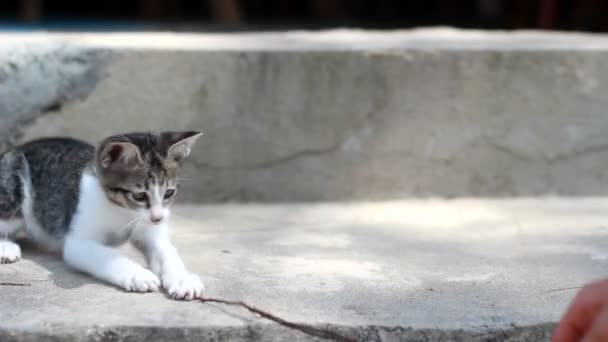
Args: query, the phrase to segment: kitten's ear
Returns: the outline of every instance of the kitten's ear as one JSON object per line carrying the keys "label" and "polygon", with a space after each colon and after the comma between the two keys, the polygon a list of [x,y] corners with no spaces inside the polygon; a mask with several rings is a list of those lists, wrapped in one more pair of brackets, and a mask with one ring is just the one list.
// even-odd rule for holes
{"label": "kitten's ear", "polygon": [[189,155],[192,147],[197,140],[203,133],[199,131],[190,131],[186,132],[164,132],[160,134],[161,147],[166,151],[166,157],[175,161],[180,161]]}
{"label": "kitten's ear", "polygon": [[144,164],[139,150],[137,146],[131,143],[123,142],[110,142],[104,146],[99,156],[99,163],[103,169],[117,163],[128,168],[136,168]]}

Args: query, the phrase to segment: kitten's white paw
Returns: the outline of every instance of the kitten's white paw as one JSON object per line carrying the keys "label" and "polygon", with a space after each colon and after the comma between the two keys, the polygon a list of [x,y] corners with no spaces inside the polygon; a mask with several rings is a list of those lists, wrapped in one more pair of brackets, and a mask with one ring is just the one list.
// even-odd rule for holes
{"label": "kitten's white paw", "polygon": [[153,273],[149,270],[143,267],[139,266],[125,271],[120,277],[121,280],[119,282],[122,287],[126,290],[132,292],[140,292],[157,291],[160,286],[160,281],[158,277]]}
{"label": "kitten's white paw", "polygon": [[203,283],[198,275],[185,271],[187,272],[167,273],[163,274],[162,278],[163,286],[166,289],[169,296],[174,299],[185,300],[192,300],[195,298],[200,298],[205,290]]}
{"label": "kitten's white paw", "polygon": [[21,250],[18,244],[14,242],[6,240],[0,240],[0,264],[4,264],[13,263],[17,261],[21,258]]}

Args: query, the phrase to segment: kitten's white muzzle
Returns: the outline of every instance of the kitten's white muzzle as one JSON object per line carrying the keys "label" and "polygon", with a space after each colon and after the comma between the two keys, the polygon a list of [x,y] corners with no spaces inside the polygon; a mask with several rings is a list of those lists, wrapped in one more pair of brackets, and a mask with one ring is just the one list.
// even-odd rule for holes
{"label": "kitten's white muzzle", "polygon": [[151,223],[154,224],[158,224],[162,223],[167,215],[165,213],[166,209],[165,209],[161,207],[152,207],[150,210],[150,214],[149,218]]}
{"label": "kitten's white muzzle", "polygon": [[150,217],[150,221],[154,224],[158,224],[162,222],[164,218],[163,216],[157,216],[151,215]]}

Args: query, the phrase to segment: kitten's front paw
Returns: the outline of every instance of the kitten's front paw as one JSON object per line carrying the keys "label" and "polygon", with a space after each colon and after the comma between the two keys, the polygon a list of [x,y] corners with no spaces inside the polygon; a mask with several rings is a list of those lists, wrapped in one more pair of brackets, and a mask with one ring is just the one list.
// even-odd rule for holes
{"label": "kitten's front paw", "polygon": [[21,256],[21,250],[18,244],[11,241],[5,240],[0,240],[0,264],[4,264],[13,263],[19,260]]}
{"label": "kitten's front paw", "polygon": [[163,274],[162,279],[163,287],[166,289],[169,296],[174,299],[183,300],[191,300],[195,298],[200,298],[205,290],[204,286],[199,276],[195,274],[185,271],[187,272],[171,273],[167,273]]}
{"label": "kitten's front paw", "polygon": [[124,274],[121,278],[120,284],[126,291],[135,292],[140,292],[157,291],[160,286],[160,281],[158,277],[153,273],[149,270],[143,267],[139,266],[130,270]]}

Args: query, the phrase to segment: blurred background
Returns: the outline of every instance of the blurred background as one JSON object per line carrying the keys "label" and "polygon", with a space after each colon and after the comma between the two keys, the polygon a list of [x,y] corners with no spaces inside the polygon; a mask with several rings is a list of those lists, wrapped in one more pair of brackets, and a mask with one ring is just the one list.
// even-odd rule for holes
{"label": "blurred background", "polygon": [[603,32],[608,31],[608,1],[604,0],[400,0],[129,0],[84,1],[72,0],[2,0],[0,4],[0,23],[2,29],[15,30],[43,29],[54,30],[153,30],[164,29],[182,31],[213,30],[239,30],[317,29],[340,26],[385,29],[406,28],[424,26],[451,26],[464,28],[569,30]]}
{"label": "blurred background", "polygon": [[[4,0],[0,2],[0,102],[0,148],[44,136],[69,136],[96,142],[119,131],[203,129],[206,133],[185,168],[190,181],[182,199],[192,202],[299,202],[403,199],[435,196],[448,198],[473,197],[608,196],[608,96],[608,35],[560,33],[541,30],[608,32],[608,0],[130,0],[83,1],[67,0]],[[67,31],[130,31],[117,34],[28,34],[32,30]],[[247,34],[214,34],[245,30]],[[152,31],[178,31],[175,35]],[[284,32],[288,30],[312,30],[308,32]]]}

